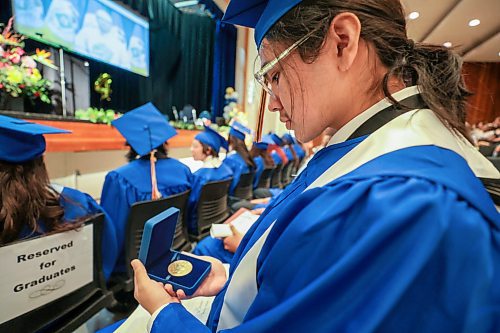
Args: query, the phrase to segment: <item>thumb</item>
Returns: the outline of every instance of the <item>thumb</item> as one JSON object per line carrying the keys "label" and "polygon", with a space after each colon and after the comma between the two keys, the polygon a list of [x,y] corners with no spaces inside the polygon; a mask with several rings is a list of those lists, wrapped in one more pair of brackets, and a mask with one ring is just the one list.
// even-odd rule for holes
{"label": "thumb", "polygon": [[141,261],[137,259],[133,259],[135,260],[132,260],[131,265],[134,271],[134,280],[138,283],[142,284],[143,283],[147,280],[149,280],[146,269],[145,268]]}
{"label": "thumb", "polygon": [[234,235],[238,235],[239,233],[239,232],[233,224],[229,224],[231,231],[233,234]]}

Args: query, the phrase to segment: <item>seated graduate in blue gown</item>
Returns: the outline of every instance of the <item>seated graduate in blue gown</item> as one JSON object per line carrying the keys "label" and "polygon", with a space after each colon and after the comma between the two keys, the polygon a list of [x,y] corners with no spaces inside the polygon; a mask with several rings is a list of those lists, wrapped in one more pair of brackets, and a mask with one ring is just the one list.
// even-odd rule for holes
{"label": "seated graduate in blue gown", "polygon": [[250,155],[245,143],[245,134],[251,134],[251,130],[240,123],[236,121],[234,121],[231,126],[228,139],[229,151],[224,159],[223,164],[227,165],[233,172],[233,179],[230,187],[229,194],[232,196],[239,182],[241,175],[255,171],[256,166]]}
{"label": "seated graduate in blue gown", "polygon": [[407,39],[405,13],[399,0],[302,1],[298,0],[231,0],[225,14],[225,22],[255,27],[255,38],[262,66],[255,76],[269,96],[269,110],[280,113],[280,118],[300,141],[310,141],[327,128],[337,129],[328,146],[318,151],[301,174],[289,185],[246,234],[232,260],[228,278],[216,263],[212,262],[212,272],[193,296],[216,296],[207,323],[200,322],[178,302],[186,295],[152,281],[140,261],[133,261],[137,300],[152,316],[149,323],[151,332],[326,332],[468,332],[500,332],[500,216],[483,182],[500,181],[500,172],[467,141],[464,121],[467,93],[461,74],[461,59],[454,51],[441,46],[416,43]]}
{"label": "seated graduate in blue gown", "polygon": [[218,158],[221,147],[228,151],[228,143],[225,138],[209,127],[205,125],[205,130],[195,136],[191,148],[193,159],[199,161],[203,161],[203,167],[198,170],[194,173],[191,192],[188,205],[189,212],[188,225],[188,232],[192,234],[197,234],[197,211],[198,203],[202,188],[206,183],[216,181],[230,179],[233,175],[233,171]]}
{"label": "seated graduate in blue gown", "polygon": [[[85,219],[99,213],[105,213],[101,207],[90,196],[75,189],[55,185],[51,185],[43,157],[46,147],[44,134],[58,134],[71,132],[61,129],[0,115],[0,231],[0,246],[19,240],[37,236],[51,232],[58,232],[79,228]],[[116,262],[117,254],[116,235],[113,224],[106,213],[103,228],[102,247],[103,270],[106,280],[110,275]]]}
{"label": "seated graduate in blue gown", "polygon": [[294,162],[293,169],[295,173],[298,168],[300,163],[300,162],[304,156],[299,155],[299,153],[296,149],[295,145],[297,141],[296,140],[293,136],[287,133],[286,133],[282,136],[282,140],[284,145],[285,154],[286,152],[288,159]]}
{"label": "seated graduate in blue gown", "polygon": [[129,163],[110,172],[106,176],[101,195],[101,204],[110,215],[115,225],[119,255],[114,272],[123,273],[126,269],[124,247],[126,223],[131,205],[137,202],[157,199],[183,192],[191,188],[192,174],[187,166],[175,159],[168,157],[168,147],[167,140],[178,134],[151,102],[128,112],[111,123],[124,136],[131,148],[128,154]]}
{"label": "seated graduate in blue gown", "polygon": [[257,189],[263,172],[266,169],[271,169],[275,167],[275,163],[274,161],[268,152],[268,148],[269,144],[261,141],[262,142],[254,142],[251,151],[250,149],[250,154],[254,161],[256,165],[256,170],[253,185],[254,190]]}

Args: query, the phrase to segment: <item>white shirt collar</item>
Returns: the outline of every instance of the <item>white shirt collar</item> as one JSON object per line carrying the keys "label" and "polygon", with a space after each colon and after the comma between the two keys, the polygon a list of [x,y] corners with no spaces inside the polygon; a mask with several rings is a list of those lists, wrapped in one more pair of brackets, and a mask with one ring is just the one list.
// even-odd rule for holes
{"label": "white shirt collar", "polygon": [[[330,140],[327,145],[328,146],[346,141],[359,127],[371,117],[381,111],[392,105],[392,104],[386,97],[372,106],[355,117],[342,127],[334,134]],[[397,92],[392,95],[395,100],[400,101],[408,97],[418,94],[419,90],[418,86],[412,86],[403,89]]]}
{"label": "white shirt collar", "polygon": [[212,156],[208,156],[204,161],[203,164],[203,168],[219,168],[222,163],[222,161],[221,160],[217,158]]}

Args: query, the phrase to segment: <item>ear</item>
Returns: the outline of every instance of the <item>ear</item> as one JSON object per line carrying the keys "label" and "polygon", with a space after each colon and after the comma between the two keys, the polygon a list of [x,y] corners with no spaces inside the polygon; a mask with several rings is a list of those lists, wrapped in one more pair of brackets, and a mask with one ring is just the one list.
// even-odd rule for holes
{"label": "ear", "polygon": [[347,12],[341,13],[334,17],[332,21],[328,32],[328,36],[333,41],[336,46],[337,50],[338,65],[340,71],[346,71],[350,69],[357,55],[361,30],[361,24],[357,16],[352,13]]}

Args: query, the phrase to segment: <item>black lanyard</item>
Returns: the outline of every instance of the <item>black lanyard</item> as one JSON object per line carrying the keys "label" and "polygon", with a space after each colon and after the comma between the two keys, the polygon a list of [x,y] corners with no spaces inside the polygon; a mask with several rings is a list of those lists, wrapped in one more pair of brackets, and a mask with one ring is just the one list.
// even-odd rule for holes
{"label": "black lanyard", "polygon": [[399,101],[399,105],[392,105],[380,111],[371,117],[367,120],[359,127],[355,131],[347,140],[355,139],[362,136],[371,134],[392,120],[405,113],[412,110],[417,109],[422,109],[427,108],[426,104],[421,97],[420,94],[416,94]]}
{"label": "black lanyard", "polygon": [[[347,140],[358,138],[362,136],[371,134],[392,120],[409,111],[416,109],[423,109],[427,107],[420,94],[415,94],[399,102],[399,105],[392,105],[375,114],[366,121],[359,127],[355,131]],[[495,204],[500,205],[500,179],[491,179],[478,177],[481,181],[485,189],[493,200]]]}

